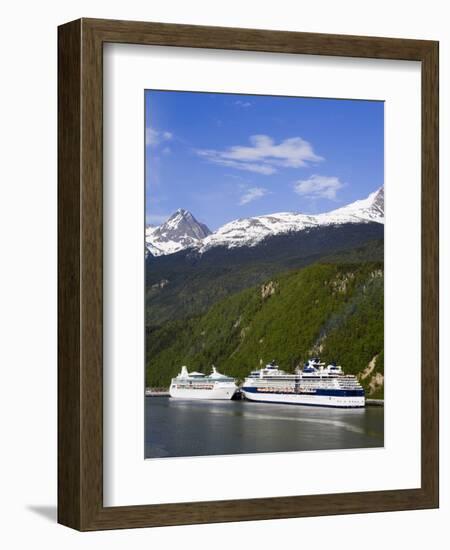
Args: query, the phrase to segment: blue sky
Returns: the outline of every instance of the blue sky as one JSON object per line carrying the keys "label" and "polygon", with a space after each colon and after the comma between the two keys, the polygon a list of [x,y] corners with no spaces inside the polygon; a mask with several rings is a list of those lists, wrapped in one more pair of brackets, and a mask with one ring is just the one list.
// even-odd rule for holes
{"label": "blue sky", "polygon": [[213,230],[234,219],[284,211],[315,213],[329,211],[364,197],[384,184],[384,102],[303,98],[146,90],[145,98],[146,223],[160,224],[178,208],[185,208]]}

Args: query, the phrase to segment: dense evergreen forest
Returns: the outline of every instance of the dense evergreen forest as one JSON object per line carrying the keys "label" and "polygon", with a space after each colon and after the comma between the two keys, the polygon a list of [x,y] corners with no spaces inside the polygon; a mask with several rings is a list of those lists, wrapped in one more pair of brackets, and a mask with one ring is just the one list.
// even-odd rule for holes
{"label": "dense evergreen forest", "polygon": [[253,247],[244,246],[229,249],[225,247],[215,247],[201,254],[191,248],[177,253],[158,257],[148,256],[146,262],[146,326],[151,329],[167,321],[189,318],[206,312],[217,302],[245,289],[258,285],[279,273],[304,267],[320,261],[343,262],[383,261],[383,246],[384,226],[377,222],[312,228],[304,231],[270,237]]}
{"label": "dense evergreen forest", "polygon": [[[181,365],[187,365],[189,369],[209,372],[213,363],[221,372],[243,379],[250,371],[273,359],[286,371],[291,371],[310,357],[318,355],[325,361],[338,361],[347,373],[358,374],[370,397],[383,398],[384,354],[384,311],[382,239],[339,252],[325,247],[322,255],[313,262],[305,261],[306,257],[298,258],[297,264],[288,252],[284,261],[270,262],[262,255],[241,264],[241,270],[226,270],[226,262],[216,262],[216,267],[224,270],[226,278],[205,275],[214,263],[196,272],[184,256],[186,276],[174,281],[167,266],[160,267],[159,276],[166,270],[167,275],[158,280],[153,274],[147,287],[147,311],[152,310],[152,315],[147,315],[146,338],[146,383],[152,387],[167,387],[171,378],[179,372]],[[176,296],[180,304],[187,299],[190,307],[175,308]],[[198,296],[194,289],[198,283],[203,291]],[[165,302],[164,292],[172,286],[171,292]],[[169,264],[178,260],[169,257],[163,261]]]}

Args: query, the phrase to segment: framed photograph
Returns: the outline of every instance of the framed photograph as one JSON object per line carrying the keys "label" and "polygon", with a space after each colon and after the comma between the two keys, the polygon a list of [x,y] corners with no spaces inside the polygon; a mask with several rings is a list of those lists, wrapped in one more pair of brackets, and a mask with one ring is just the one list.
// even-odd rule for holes
{"label": "framed photograph", "polygon": [[430,41],[85,19],[59,26],[58,93],[59,278],[58,487],[58,522],[81,531],[432,508],[438,505],[438,43]]}

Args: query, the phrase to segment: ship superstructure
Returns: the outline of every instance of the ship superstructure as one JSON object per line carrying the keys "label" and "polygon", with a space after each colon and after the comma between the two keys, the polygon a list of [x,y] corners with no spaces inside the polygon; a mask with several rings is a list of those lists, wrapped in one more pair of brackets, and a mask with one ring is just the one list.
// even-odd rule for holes
{"label": "ship superstructure", "polygon": [[295,374],[289,374],[279,368],[274,361],[263,368],[251,372],[249,376],[245,379],[241,391],[246,399],[253,401],[316,406],[347,408],[359,408],[365,406],[365,392],[355,375],[347,375],[343,372],[342,367],[332,363],[327,365],[316,358],[310,360],[301,368],[297,368]]}
{"label": "ship superstructure", "polygon": [[238,388],[234,379],[218,372],[213,365],[211,374],[207,375],[200,372],[188,372],[187,366],[182,366],[181,371],[178,376],[172,379],[169,390],[171,398],[191,399],[226,400],[232,399]]}

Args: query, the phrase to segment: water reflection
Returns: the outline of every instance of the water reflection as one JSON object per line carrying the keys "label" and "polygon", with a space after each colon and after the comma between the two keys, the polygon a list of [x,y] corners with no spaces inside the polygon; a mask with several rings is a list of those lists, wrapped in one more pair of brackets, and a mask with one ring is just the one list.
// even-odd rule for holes
{"label": "water reflection", "polygon": [[383,447],[384,409],[380,407],[367,407],[363,409],[333,409],[313,407],[257,403],[245,401],[188,401],[170,399],[166,397],[146,397],[145,449],[147,458],[268,452]]}

